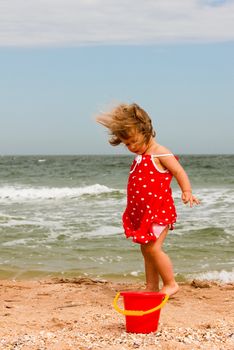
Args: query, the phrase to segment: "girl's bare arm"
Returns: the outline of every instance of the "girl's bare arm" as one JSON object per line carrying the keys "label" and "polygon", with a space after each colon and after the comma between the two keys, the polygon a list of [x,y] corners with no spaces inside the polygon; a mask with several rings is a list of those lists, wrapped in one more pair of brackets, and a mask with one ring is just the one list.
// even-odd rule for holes
{"label": "girl's bare arm", "polygon": [[[159,157],[160,161],[164,167],[168,169],[173,175],[176,179],[178,184],[181,189],[182,193],[182,197],[181,195],[182,200],[185,204],[189,203],[191,207],[195,204],[199,204],[201,202],[192,194],[192,190],[190,182],[187,174],[184,169],[178,161],[174,156],[170,156],[166,157]],[[171,152],[167,149],[161,146],[162,147],[161,152],[162,150],[162,154],[165,153],[169,153]]]}

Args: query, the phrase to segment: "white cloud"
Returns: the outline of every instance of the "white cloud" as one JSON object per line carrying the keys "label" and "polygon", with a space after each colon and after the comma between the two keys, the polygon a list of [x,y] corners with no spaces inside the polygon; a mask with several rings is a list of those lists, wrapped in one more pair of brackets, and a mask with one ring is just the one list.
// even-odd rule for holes
{"label": "white cloud", "polygon": [[234,41],[234,1],[216,0],[98,0],[0,0],[0,46],[17,46],[21,47],[36,46],[72,46],[96,44],[136,44],[190,41]]}

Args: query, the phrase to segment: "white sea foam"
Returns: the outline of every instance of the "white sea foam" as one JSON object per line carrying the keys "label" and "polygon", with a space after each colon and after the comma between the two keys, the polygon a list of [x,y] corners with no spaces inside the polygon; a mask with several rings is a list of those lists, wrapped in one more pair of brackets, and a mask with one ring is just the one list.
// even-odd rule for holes
{"label": "white sea foam", "polygon": [[[221,188],[213,188],[193,189],[193,194],[201,200],[201,205],[213,205],[214,203],[218,203],[222,202],[230,204],[234,204],[234,198],[233,193],[234,195],[234,189],[232,188],[225,188],[219,187]],[[177,189],[173,191],[173,195],[175,199],[180,201],[181,195],[181,191]]]}
{"label": "white sea foam", "polygon": [[138,270],[136,271],[134,271],[130,272],[130,275],[136,277],[140,276],[142,273],[142,271]]}
{"label": "white sea foam", "polygon": [[[211,271],[198,274],[195,277],[196,278],[200,280],[206,280],[215,281],[223,283],[233,283],[234,281],[234,270],[230,271],[223,270],[221,271]],[[194,278],[194,276],[192,277]]]}
{"label": "white sea foam", "polygon": [[118,228],[117,228],[110,226],[104,226],[100,227],[95,230],[91,231],[86,234],[86,236],[93,237],[108,236],[115,235],[117,231],[118,233]]}
{"label": "white sea foam", "polygon": [[0,200],[2,201],[9,200],[13,201],[36,200],[51,199],[74,198],[79,197],[83,195],[98,195],[104,193],[109,193],[115,191],[119,191],[103,185],[97,184],[88,186],[82,187],[34,187],[12,186],[4,186],[0,188]]}
{"label": "white sea foam", "polygon": [[5,242],[1,243],[2,246],[7,247],[14,247],[20,245],[24,245],[29,244],[27,243],[34,241],[30,238],[21,238],[23,239],[19,239]]}
{"label": "white sea foam", "polygon": [[179,230],[175,231],[175,234],[182,234],[190,232],[193,232],[193,229],[200,230],[212,227],[220,228],[230,235],[233,235],[233,229],[234,223],[232,214],[234,209],[234,190],[225,188],[208,188],[204,189],[194,190],[195,195],[201,200],[201,204],[191,209],[189,205],[185,206],[180,199],[180,190],[175,191],[175,198],[177,210],[178,218],[177,223],[182,225]]}

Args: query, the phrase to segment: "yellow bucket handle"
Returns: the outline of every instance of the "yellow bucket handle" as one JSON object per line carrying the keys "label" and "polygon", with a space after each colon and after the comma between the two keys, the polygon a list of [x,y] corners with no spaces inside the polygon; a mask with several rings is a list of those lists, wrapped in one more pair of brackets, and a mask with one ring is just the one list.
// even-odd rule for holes
{"label": "yellow bucket handle", "polygon": [[160,309],[165,305],[169,298],[169,295],[165,295],[164,299],[163,300],[160,305],[158,305],[155,307],[149,310],[144,311],[138,310],[126,310],[120,309],[117,303],[120,296],[120,292],[118,292],[115,297],[113,301],[113,306],[116,311],[126,316],[141,316],[149,314],[154,312]]}

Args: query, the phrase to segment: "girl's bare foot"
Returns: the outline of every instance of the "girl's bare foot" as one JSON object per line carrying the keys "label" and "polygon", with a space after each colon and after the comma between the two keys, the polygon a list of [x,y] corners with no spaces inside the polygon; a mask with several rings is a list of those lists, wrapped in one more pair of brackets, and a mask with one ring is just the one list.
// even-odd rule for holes
{"label": "girl's bare foot", "polygon": [[175,282],[172,284],[168,285],[164,285],[162,289],[161,288],[160,293],[163,293],[168,295],[171,296],[177,293],[179,289],[179,287],[177,283]]}

